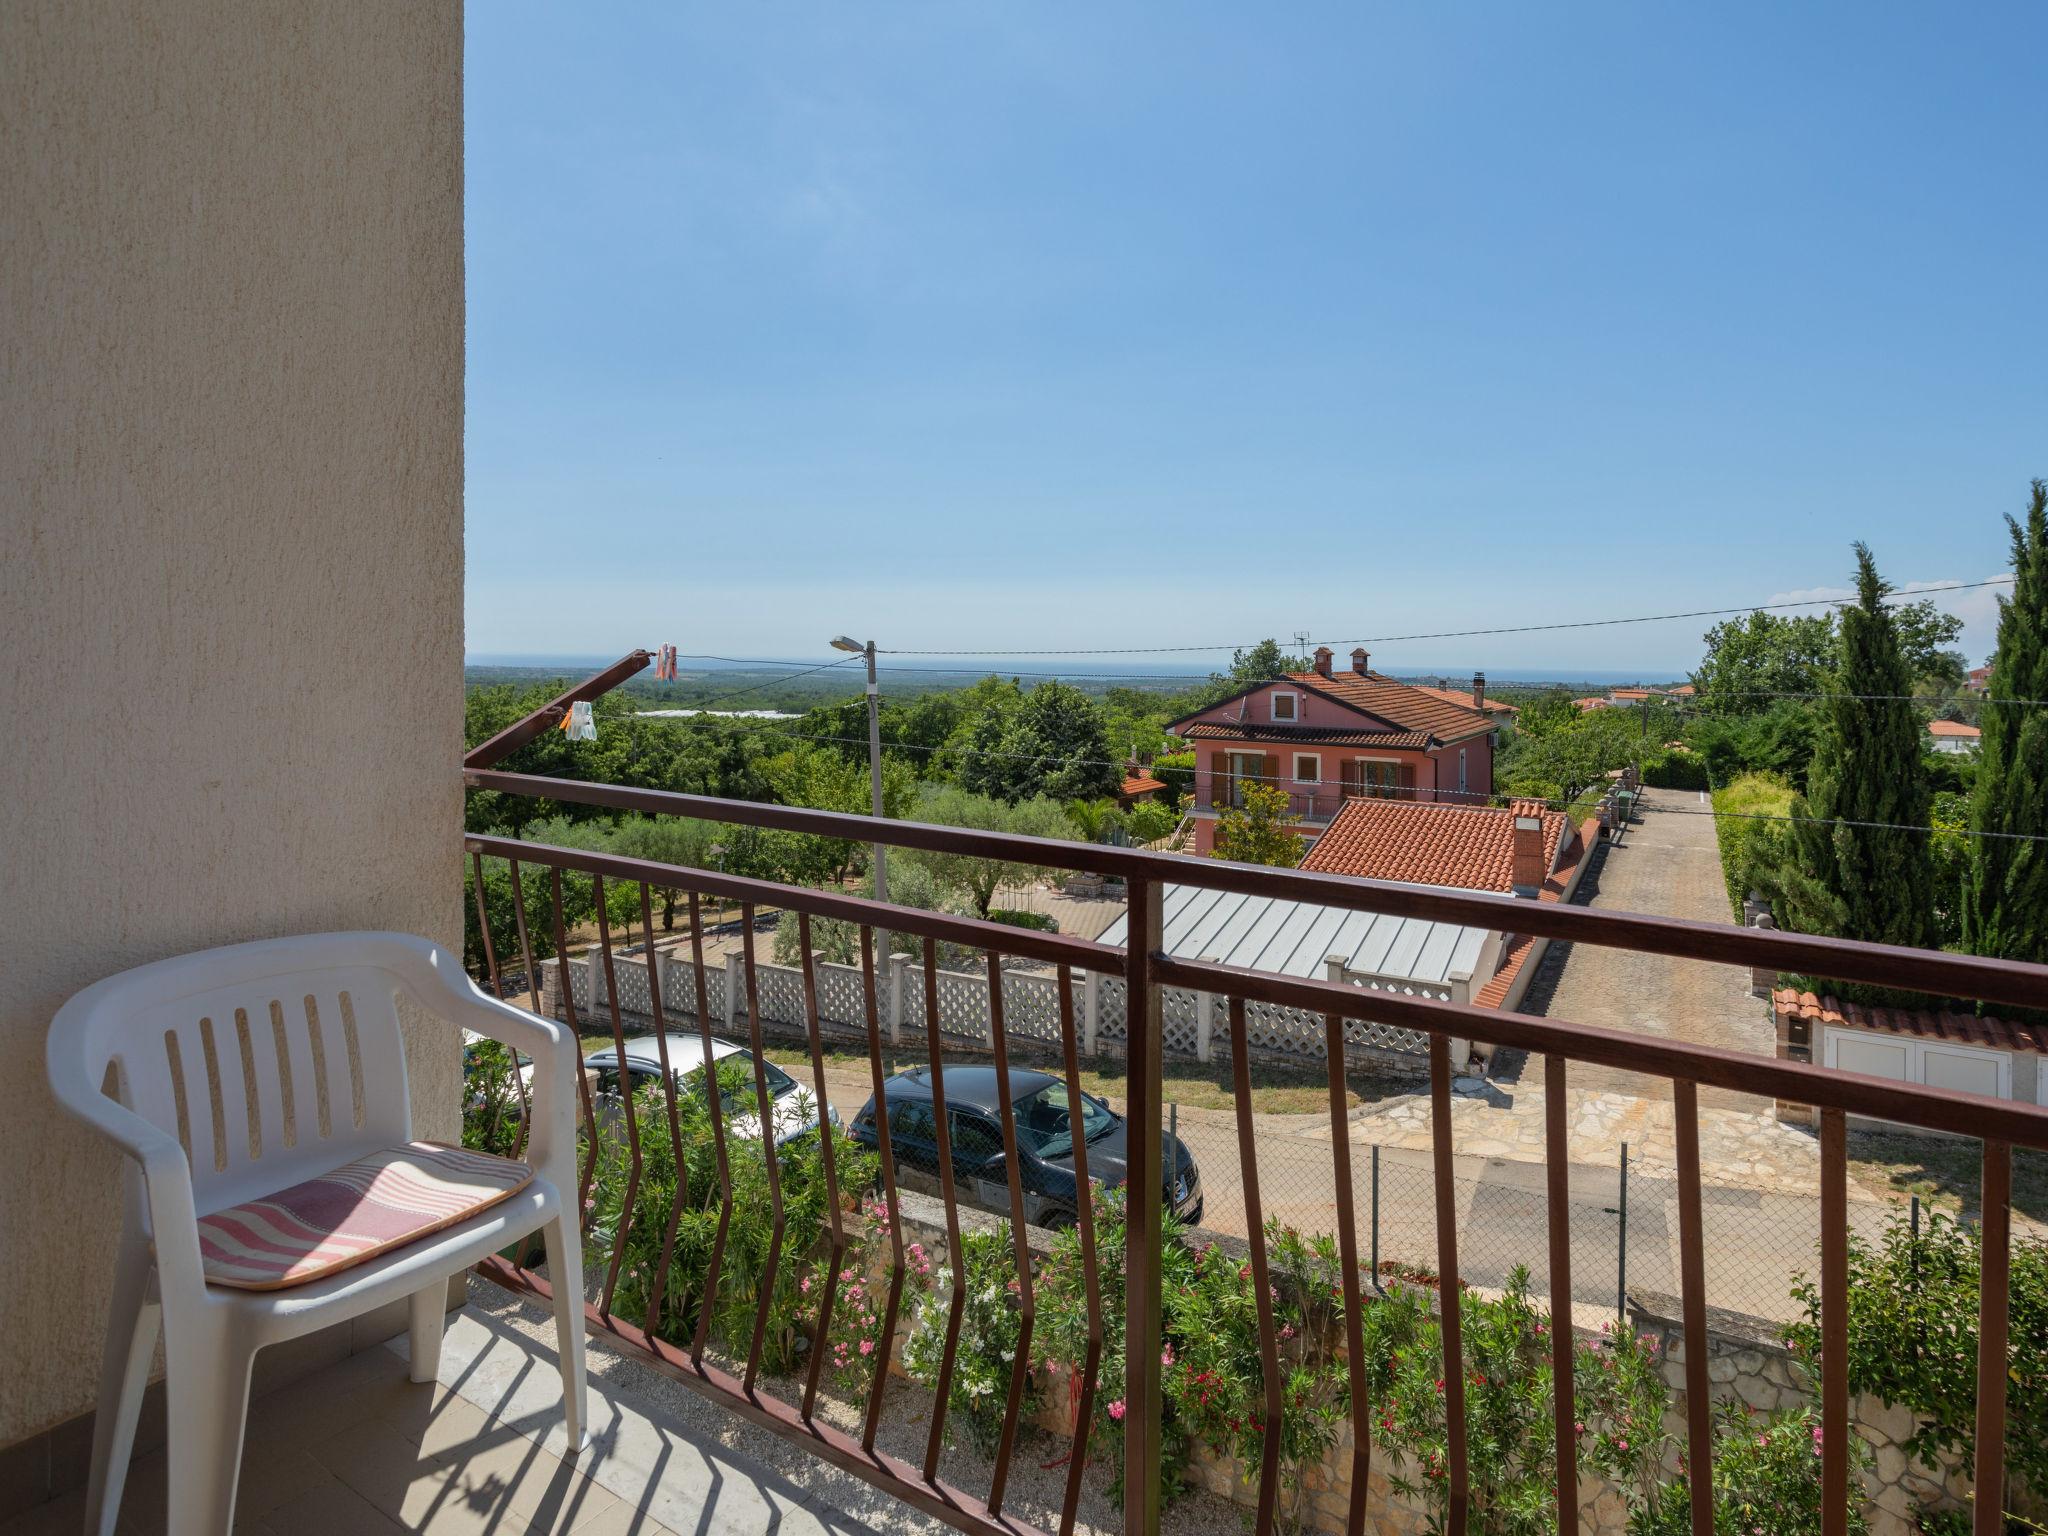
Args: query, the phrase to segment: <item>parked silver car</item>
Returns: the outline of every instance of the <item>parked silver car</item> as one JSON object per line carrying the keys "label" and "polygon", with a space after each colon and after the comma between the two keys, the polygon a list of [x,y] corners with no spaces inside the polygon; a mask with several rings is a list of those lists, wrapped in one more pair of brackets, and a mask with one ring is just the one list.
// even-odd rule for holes
{"label": "parked silver car", "polygon": [[[765,1083],[770,1100],[775,1142],[779,1145],[818,1128],[819,1110],[815,1093],[770,1060],[755,1061],[747,1047],[713,1039],[712,1058],[720,1064],[735,1060],[754,1069],[737,1088],[729,1084],[723,1089],[722,1108],[728,1135],[751,1140],[760,1134],[754,1072]],[[634,1090],[659,1082],[661,1066],[660,1046],[655,1035],[643,1035],[626,1040],[623,1070],[617,1046],[607,1046],[585,1056],[586,1067],[594,1074],[600,1114],[620,1104],[622,1089]],[[670,1031],[665,1038],[669,1065],[676,1078],[678,1092],[702,1097],[705,1089],[703,1037]],[[835,1128],[841,1123],[837,1111],[825,1105],[824,1118]]]}

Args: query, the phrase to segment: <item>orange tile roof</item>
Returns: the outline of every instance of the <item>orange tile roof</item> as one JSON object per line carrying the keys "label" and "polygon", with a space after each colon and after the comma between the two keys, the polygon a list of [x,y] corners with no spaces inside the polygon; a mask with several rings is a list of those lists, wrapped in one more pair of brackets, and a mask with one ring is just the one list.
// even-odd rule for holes
{"label": "orange tile roof", "polygon": [[1442,740],[1455,740],[1491,731],[1496,724],[1483,712],[1471,708],[1468,696],[1463,704],[1434,696],[1432,691],[1405,684],[1377,672],[1333,671],[1329,677],[1313,671],[1286,674],[1287,679],[1320,694],[1358,708],[1404,730],[1425,732]]}
{"label": "orange tile roof", "polygon": [[1552,868],[1568,822],[1564,813],[1542,809],[1540,801],[1519,801],[1506,810],[1425,802],[1362,798],[1348,802],[1304,857],[1301,868],[1356,877],[1504,893],[1512,889],[1513,821],[1516,814],[1541,815],[1545,872]]}
{"label": "orange tile roof", "polygon": [[1587,697],[1573,700],[1574,705],[1582,712],[1609,707],[1607,698],[1602,697]]}
{"label": "orange tile roof", "polygon": [[1121,793],[1127,797],[1165,789],[1167,785],[1161,780],[1146,774],[1138,774],[1124,778],[1121,785]]}
{"label": "orange tile roof", "polygon": [[1927,727],[1930,734],[1939,737],[1966,738],[1980,738],[1982,733],[1979,727],[1960,722],[1938,719],[1930,722]]}
{"label": "orange tile roof", "polygon": [[1994,1017],[1947,1011],[1873,1008],[1786,988],[1773,991],[1773,1011],[1780,1017],[1992,1048],[2048,1055],[2048,1028]]}
{"label": "orange tile roof", "polygon": [[[1428,695],[1442,702],[1471,709],[1471,691],[1469,687],[1461,689],[1417,684],[1405,685],[1417,692]],[[1483,706],[1486,713],[1518,713],[1518,705],[1487,697]]]}
{"label": "orange tile roof", "polygon": [[1316,727],[1230,722],[1199,721],[1181,728],[1179,734],[1186,740],[1225,740],[1258,743],[1287,742],[1310,746],[1322,745],[1390,748],[1422,751],[1430,745],[1430,736],[1425,732],[1401,730],[1397,731],[1351,730],[1339,727]]}

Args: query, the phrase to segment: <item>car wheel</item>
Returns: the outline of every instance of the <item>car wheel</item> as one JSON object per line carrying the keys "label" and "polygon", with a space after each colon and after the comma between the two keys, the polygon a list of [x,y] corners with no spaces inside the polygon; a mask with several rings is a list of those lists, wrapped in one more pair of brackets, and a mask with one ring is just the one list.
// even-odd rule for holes
{"label": "car wheel", "polygon": [[1055,1208],[1043,1213],[1037,1224],[1046,1230],[1056,1232],[1073,1228],[1077,1223],[1077,1214],[1073,1211],[1062,1208]]}

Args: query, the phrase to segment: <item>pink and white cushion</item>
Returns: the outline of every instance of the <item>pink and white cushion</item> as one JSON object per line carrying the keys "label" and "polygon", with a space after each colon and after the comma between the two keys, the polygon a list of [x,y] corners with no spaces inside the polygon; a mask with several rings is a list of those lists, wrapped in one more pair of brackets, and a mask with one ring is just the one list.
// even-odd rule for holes
{"label": "pink and white cushion", "polygon": [[286,1189],[200,1218],[198,1225],[206,1282],[248,1290],[279,1289],[318,1279],[462,1221],[526,1187],[535,1173],[525,1162],[436,1143],[414,1142],[387,1148]]}

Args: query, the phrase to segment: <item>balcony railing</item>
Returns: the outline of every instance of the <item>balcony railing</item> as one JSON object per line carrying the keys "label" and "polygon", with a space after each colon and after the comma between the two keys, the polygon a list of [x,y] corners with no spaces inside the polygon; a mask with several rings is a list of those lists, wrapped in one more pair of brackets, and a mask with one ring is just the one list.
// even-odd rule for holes
{"label": "balcony railing", "polygon": [[[1349,1533],[1367,1527],[1373,1407],[1365,1378],[1360,1255],[1345,1112],[1345,1021],[1366,1019],[1428,1039],[1439,1289],[1444,1356],[1461,1359],[1457,1223],[1450,1114],[1453,1038],[1523,1049],[1544,1060],[1558,1531],[1575,1536],[1577,1517],[1565,1084],[1575,1063],[1669,1080],[1677,1127],[1677,1227],[1687,1340],[1705,1340],[1708,1302],[1702,1236],[1699,1093],[1703,1085],[1815,1105],[1819,1109],[1821,1351],[1819,1360],[1825,1536],[1844,1536],[1850,1515],[1846,1117],[1861,1115],[1982,1140],[1979,1348],[1975,1416],[1977,1486],[1998,1490],[2005,1458],[2012,1148],[2048,1149],[2048,1110],[1585,1025],[1205,963],[1162,952],[1162,896],[1167,883],[1389,913],[1673,957],[1870,983],[2031,1009],[2048,1006],[2048,968],[1974,957],[592,783],[566,782],[480,767],[524,738],[517,728],[472,756],[465,781],[474,789],[1071,870],[1122,880],[1128,889],[1128,948],[732,875],[474,834],[465,840],[477,876],[481,919],[483,860],[511,866],[520,960],[537,1008],[540,988],[521,890],[545,878],[562,996],[574,1019],[560,900],[564,872],[595,881],[608,1023],[622,1053],[626,1044],[603,886],[636,887],[641,926],[652,943],[650,891],[684,890],[697,996],[687,1002],[709,1051],[712,1012],[703,996],[704,899],[798,913],[811,1077],[822,1105],[826,1076],[809,924],[837,918],[858,930],[867,1062],[882,1101],[884,1019],[877,1001],[876,932],[916,935],[922,946],[927,1063],[951,1253],[961,1252],[953,1157],[947,1141],[939,943],[981,951],[989,967],[994,1072],[1007,1085],[1009,1062],[1002,1018],[1001,957],[1049,965],[1058,981],[1058,1044],[1070,1105],[1080,1102],[1074,977],[1078,972],[1120,974],[1128,999],[1128,1190],[1124,1261],[1126,1523],[1133,1536],[1160,1531],[1162,1215],[1170,1197],[1163,1167],[1162,998],[1170,987],[1226,998],[1263,1379],[1275,1400],[1282,1380],[1260,1211],[1246,1027],[1247,1004],[1266,1003],[1322,1015],[1353,1437]],[[835,1183],[824,1241],[830,1246],[801,1402],[786,1402],[760,1389],[760,1357],[771,1289],[764,1285],[751,1348],[737,1373],[706,1359],[706,1326],[686,1346],[615,1310],[623,1234],[586,1306],[587,1326],[745,1417],[975,1536],[1031,1530],[1003,1511],[1031,1353],[1034,1305],[1016,1130],[1004,1090],[1001,1120],[1022,1338],[1015,1355],[993,1475],[985,1491],[950,1486],[938,1476],[947,1420],[947,1380],[959,1347],[965,1266],[955,1260],[938,1385],[922,1462],[915,1464],[877,1448],[887,1370],[878,1362],[859,1432],[835,1428],[815,1411],[845,1245],[841,1198]],[[1084,1164],[1077,1196],[1091,1321],[1060,1531],[1072,1530],[1104,1338],[1095,1223]],[[1694,1536],[1714,1531],[1709,1352],[1689,1346],[1683,1361]],[[1445,1370],[1450,1531],[1468,1527],[1468,1447],[1462,1370]],[[890,1349],[903,1296],[905,1262],[887,1115],[877,1117],[883,1199],[893,1240],[882,1349]],[[1263,1440],[1256,1536],[1275,1526],[1282,1414],[1269,1400]],[[716,1292],[733,1192],[729,1149],[717,1094],[710,1095],[722,1204],[705,1290]],[[542,1296],[569,1278],[540,1275],[504,1259],[490,1261],[489,1275]],[[768,1273],[786,1258],[781,1192],[769,1157],[774,1237]],[[751,944],[742,970],[752,1043],[763,1046]],[[2000,1500],[1980,1498],[1976,1536],[2001,1530]],[[676,1231],[672,1216],[652,1290],[667,1285]],[[628,1114],[632,1188],[643,1165],[637,1117]],[[657,966],[648,966],[652,1019],[667,1028]],[[668,1134],[676,1134],[677,1084],[663,1073]],[[758,1087],[758,1126],[773,1123]]]}

